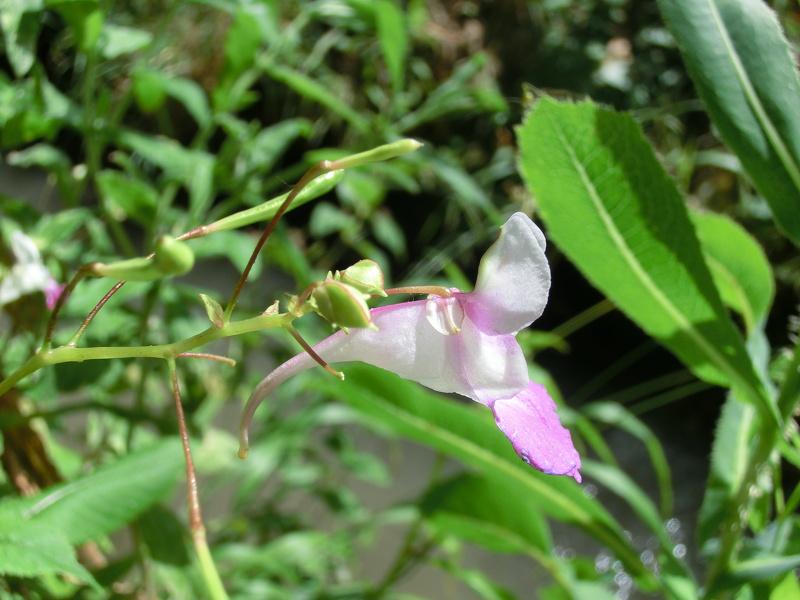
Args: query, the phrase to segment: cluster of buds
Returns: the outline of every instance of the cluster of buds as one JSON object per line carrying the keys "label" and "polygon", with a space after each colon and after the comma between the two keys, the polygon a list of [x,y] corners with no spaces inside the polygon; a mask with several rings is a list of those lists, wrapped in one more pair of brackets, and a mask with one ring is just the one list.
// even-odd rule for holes
{"label": "cluster of buds", "polygon": [[369,307],[366,302],[369,298],[376,296],[386,296],[384,289],[384,277],[378,264],[371,260],[363,259],[343,271],[329,272],[325,280],[314,282],[301,297],[289,297],[289,311],[297,317],[310,312],[315,312],[335,326],[347,332],[350,327],[376,329],[371,320]]}

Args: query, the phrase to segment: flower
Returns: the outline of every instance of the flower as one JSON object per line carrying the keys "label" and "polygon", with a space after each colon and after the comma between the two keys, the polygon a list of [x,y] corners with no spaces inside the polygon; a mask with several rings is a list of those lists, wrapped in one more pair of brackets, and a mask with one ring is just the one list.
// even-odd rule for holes
{"label": "flower", "polygon": [[[348,334],[340,330],[312,348],[327,363],[360,361],[385,369],[437,391],[459,393],[488,406],[493,412],[497,425],[509,439],[520,457],[536,468],[550,474],[568,474],[580,482],[580,461],[568,431],[561,426],[552,401],[543,387],[530,381],[524,354],[514,335],[529,325],[544,311],[550,287],[550,269],[544,252],[546,243],[543,233],[525,214],[515,213],[503,226],[499,237],[482,258],[474,291],[466,293],[454,288],[448,290],[449,296],[431,296],[427,299],[372,309],[369,316],[376,329],[354,329]],[[272,389],[290,377],[317,364],[309,354],[301,353],[279,366],[254,389],[242,416],[240,456],[245,456],[247,449],[247,427],[257,407]]]}
{"label": "flower", "polygon": [[0,306],[10,303],[24,296],[40,291],[44,293],[47,308],[52,310],[65,286],[58,284],[41,259],[38,248],[29,237],[18,231],[13,231],[10,237],[10,248],[15,260],[14,264],[0,281]]}

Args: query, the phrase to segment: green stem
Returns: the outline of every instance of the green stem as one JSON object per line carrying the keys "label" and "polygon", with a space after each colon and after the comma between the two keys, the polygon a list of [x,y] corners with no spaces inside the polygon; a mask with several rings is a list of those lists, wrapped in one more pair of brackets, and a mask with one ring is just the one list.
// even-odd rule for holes
{"label": "green stem", "polygon": [[212,600],[227,600],[228,597],[210,553],[206,537],[206,531],[203,523],[199,499],[197,480],[181,398],[175,359],[171,356],[167,360],[169,367],[174,399],[186,465],[188,496],[190,528],[191,535],[196,551],[201,572],[208,591]]}
{"label": "green stem", "polygon": [[173,343],[147,346],[78,348],[73,346],[63,346],[50,350],[42,349],[38,352],[0,384],[0,395],[5,393],[25,377],[46,366],[70,362],[82,362],[88,360],[94,360],[130,358],[152,358],[163,359],[178,356],[217,339],[278,327],[282,327],[290,323],[296,317],[289,313],[273,315],[262,315],[236,322],[230,322],[220,328],[212,327],[194,336]]}

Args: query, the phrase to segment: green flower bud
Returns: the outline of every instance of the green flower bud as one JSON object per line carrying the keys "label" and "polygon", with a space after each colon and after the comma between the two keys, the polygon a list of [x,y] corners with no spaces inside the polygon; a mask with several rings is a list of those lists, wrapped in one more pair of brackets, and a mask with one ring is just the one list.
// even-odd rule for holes
{"label": "green flower bud", "polygon": [[363,259],[343,271],[337,271],[334,277],[335,281],[340,281],[355,288],[359,291],[365,294],[386,296],[384,289],[384,278],[381,270],[379,266],[374,260]]}
{"label": "green flower bud", "polygon": [[375,329],[370,320],[369,309],[365,301],[367,296],[352,286],[333,280],[326,280],[318,284],[311,294],[310,300],[318,314],[333,324],[345,330],[350,327],[365,327]]}
{"label": "green flower bud", "polygon": [[110,263],[91,263],[87,268],[90,274],[96,277],[105,277],[118,280],[131,281],[153,281],[164,277],[184,274],[191,270],[194,263],[194,256],[191,250],[186,244],[168,236],[164,236],[157,241],[155,253],[152,259],[141,257]]}

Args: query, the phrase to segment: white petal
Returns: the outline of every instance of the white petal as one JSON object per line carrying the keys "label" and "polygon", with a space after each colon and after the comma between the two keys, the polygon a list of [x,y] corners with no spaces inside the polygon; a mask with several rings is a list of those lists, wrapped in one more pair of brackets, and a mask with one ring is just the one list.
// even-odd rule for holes
{"label": "white petal", "polygon": [[40,253],[37,247],[31,238],[18,231],[13,231],[10,237],[10,242],[11,250],[18,264],[26,264],[41,263]]}
{"label": "white petal", "polygon": [[468,317],[484,332],[496,335],[514,333],[528,326],[542,314],[548,298],[550,283],[550,268],[544,252],[546,243],[544,236],[537,226],[523,213],[514,213],[501,229],[500,236],[484,255],[480,264],[475,290],[466,296],[464,307]]}

